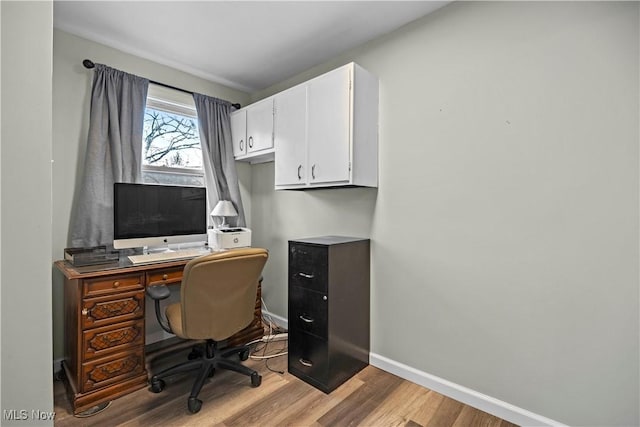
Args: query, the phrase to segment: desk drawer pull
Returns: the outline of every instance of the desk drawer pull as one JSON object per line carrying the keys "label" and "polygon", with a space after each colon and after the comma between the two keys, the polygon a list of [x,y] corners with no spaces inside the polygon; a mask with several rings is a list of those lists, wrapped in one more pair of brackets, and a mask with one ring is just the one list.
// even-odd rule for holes
{"label": "desk drawer pull", "polygon": [[162,278],[163,280],[167,280],[168,279],[168,275],[167,274],[163,274]]}
{"label": "desk drawer pull", "polygon": [[118,281],[117,281],[113,283],[113,287],[116,288],[118,288],[120,286],[120,282]]}
{"label": "desk drawer pull", "polygon": [[310,318],[305,315],[301,315],[300,314],[299,319],[306,323],[310,323],[309,324],[314,322],[314,319]]}
{"label": "desk drawer pull", "polygon": [[82,315],[86,316],[88,314],[88,310],[87,308],[83,308],[82,311]]}
{"label": "desk drawer pull", "polygon": [[309,279],[313,279],[314,277],[314,275],[312,274],[308,274],[301,272],[299,272],[298,275],[305,278]]}
{"label": "desk drawer pull", "polygon": [[307,367],[311,367],[313,366],[313,362],[309,360],[301,358],[299,358],[299,362],[303,365]]}

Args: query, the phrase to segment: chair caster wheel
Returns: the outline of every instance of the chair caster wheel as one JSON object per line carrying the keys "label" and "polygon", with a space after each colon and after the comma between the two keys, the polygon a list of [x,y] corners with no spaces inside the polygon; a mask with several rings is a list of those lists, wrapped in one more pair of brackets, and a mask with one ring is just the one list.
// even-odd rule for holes
{"label": "chair caster wheel", "polygon": [[256,387],[260,386],[262,377],[256,372],[255,372],[251,374],[251,381],[252,387]]}
{"label": "chair caster wheel", "polygon": [[240,362],[241,361],[245,361],[248,359],[250,351],[249,349],[243,351],[238,354]]}
{"label": "chair caster wheel", "polygon": [[188,400],[188,410],[192,413],[196,413],[200,411],[202,405],[202,401],[196,398],[190,397]]}
{"label": "chair caster wheel", "polygon": [[150,391],[151,391],[155,393],[160,393],[164,389],[166,384],[165,384],[164,380],[160,379],[152,379],[150,385]]}

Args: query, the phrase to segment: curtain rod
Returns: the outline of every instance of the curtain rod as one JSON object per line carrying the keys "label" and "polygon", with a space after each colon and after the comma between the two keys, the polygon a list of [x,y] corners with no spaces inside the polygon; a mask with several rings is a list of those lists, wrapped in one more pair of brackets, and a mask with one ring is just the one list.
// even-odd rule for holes
{"label": "curtain rod", "polygon": [[[163,83],[151,80],[149,80],[149,82],[160,86],[172,89],[193,95],[193,92]],[[82,62],[83,66],[88,69],[93,69],[95,66],[94,62],[88,59],[84,59]],[[240,109],[242,104],[236,103],[233,104],[231,104],[231,106],[237,108],[235,109]]]}

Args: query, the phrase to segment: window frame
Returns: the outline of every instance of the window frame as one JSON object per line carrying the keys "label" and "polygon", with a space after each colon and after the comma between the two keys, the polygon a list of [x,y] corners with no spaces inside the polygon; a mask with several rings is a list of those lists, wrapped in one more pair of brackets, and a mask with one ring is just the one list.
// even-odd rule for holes
{"label": "window frame", "polygon": [[[147,107],[169,113],[192,118],[198,120],[196,107],[192,96],[186,93],[173,89],[150,83],[149,85],[145,108],[145,115]],[[166,166],[147,165],[142,158],[141,165],[141,171],[143,175],[145,171],[152,173],[182,175],[187,175],[200,178],[204,180],[204,158],[202,168],[185,168]],[[144,140],[140,141],[142,145]]]}

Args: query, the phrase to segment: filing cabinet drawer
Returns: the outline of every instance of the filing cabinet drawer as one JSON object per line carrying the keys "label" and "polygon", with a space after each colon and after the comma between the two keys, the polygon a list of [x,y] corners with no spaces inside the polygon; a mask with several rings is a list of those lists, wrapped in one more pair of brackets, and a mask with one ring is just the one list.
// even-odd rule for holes
{"label": "filing cabinet drawer", "polygon": [[145,336],[144,319],[140,319],[132,321],[123,322],[103,327],[83,331],[82,345],[82,349],[85,359],[90,359],[103,356],[107,354],[137,346],[143,346]]}
{"label": "filing cabinet drawer", "polygon": [[152,285],[163,284],[167,285],[179,283],[182,281],[183,272],[184,266],[180,266],[149,272],[147,274],[147,281],[148,285]]}
{"label": "filing cabinet drawer", "polygon": [[81,320],[83,329],[107,325],[113,323],[134,319],[142,317],[144,312],[145,296],[144,291],[137,291],[101,297],[83,299],[82,303]]}
{"label": "filing cabinet drawer", "polygon": [[101,388],[140,374],[144,372],[144,351],[142,346],[133,351],[124,353],[120,353],[111,357],[96,359],[82,365],[81,382],[82,388],[82,392],[87,392]]}
{"label": "filing cabinet drawer", "polygon": [[295,286],[290,287],[289,302],[289,325],[291,330],[308,332],[321,338],[327,338],[327,315],[328,305],[327,296],[323,293],[316,292]]}
{"label": "filing cabinet drawer", "polygon": [[83,283],[83,296],[88,297],[110,294],[116,292],[124,292],[133,290],[144,289],[142,274],[136,274],[134,275],[126,275],[112,276],[108,278],[101,278],[86,280]]}
{"label": "filing cabinet drawer", "polygon": [[315,290],[319,292],[325,292],[327,288],[327,249],[311,245],[295,244],[289,244],[289,265],[290,283],[295,286],[298,286]]}
{"label": "filing cabinet drawer", "polygon": [[288,364],[290,371],[301,374],[314,380],[326,386],[328,378],[328,352],[327,341],[307,333],[299,331],[289,331]]}

